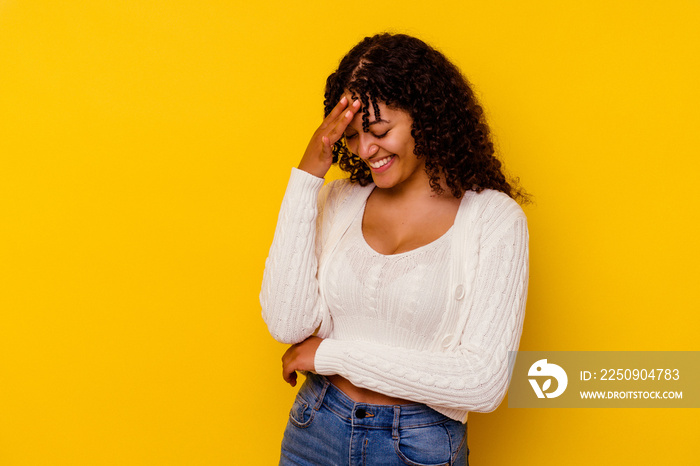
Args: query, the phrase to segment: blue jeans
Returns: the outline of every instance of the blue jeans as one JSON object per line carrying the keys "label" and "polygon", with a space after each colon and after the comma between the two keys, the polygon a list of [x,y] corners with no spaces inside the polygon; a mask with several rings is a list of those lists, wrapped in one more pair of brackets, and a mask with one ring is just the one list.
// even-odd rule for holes
{"label": "blue jeans", "polygon": [[357,403],[331,384],[326,377],[308,372],[306,380],[300,389],[292,407],[282,443],[280,465],[317,465],[321,466],[340,465],[424,466],[429,465],[468,465],[467,425],[449,418],[422,404],[380,405]]}

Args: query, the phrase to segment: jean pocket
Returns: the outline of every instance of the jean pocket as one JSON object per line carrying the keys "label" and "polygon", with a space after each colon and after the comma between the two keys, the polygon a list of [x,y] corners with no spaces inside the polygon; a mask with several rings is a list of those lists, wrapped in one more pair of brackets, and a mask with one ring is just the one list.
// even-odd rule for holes
{"label": "jean pocket", "polygon": [[299,395],[298,393],[290,411],[290,422],[300,428],[305,428],[309,426],[313,420],[315,412],[312,406]]}
{"label": "jean pocket", "polygon": [[458,445],[453,445],[453,435],[445,423],[415,428],[399,429],[399,438],[394,440],[394,448],[399,458],[406,464],[412,466],[446,466],[450,465],[452,460],[454,451],[458,448]]}

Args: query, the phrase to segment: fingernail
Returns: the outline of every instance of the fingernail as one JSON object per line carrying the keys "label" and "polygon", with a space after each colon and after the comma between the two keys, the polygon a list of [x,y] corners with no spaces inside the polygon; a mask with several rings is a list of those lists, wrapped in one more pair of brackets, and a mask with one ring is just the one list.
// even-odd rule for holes
{"label": "fingernail", "polygon": [[360,101],[358,100],[354,100],[353,105],[353,106],[358,107],[359,107],[360,103]]}
{"label": "fingernail", "polygon": [[351,111],[347,111],[345,115],[347,117],[348,117],[352,116],[352,112]]}
{"label": "fingernail", "polygon": [[341,104],[345,104],[347,102],[347,98],[344,96],[343,96],[340,101]]}

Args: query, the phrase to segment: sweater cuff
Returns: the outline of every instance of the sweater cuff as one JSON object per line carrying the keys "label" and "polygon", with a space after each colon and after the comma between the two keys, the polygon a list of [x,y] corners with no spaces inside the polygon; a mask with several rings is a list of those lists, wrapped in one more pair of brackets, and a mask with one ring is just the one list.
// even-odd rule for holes
{"label": "sweater cuff", "polygon": [[[310,221],[316,216],[319,192],[323,186],[325,180],[312,175],[302,170],[293,167],[291,173],[281,206],[280,213],[280,219],[281,219],[284,213],[297,221],[305,222]],[[278,221],[278,229],[280,226],[280,220]]]}
{"label": "sweater cuff", "polygon": [[328,338],[323,340],[317,349],[314,361],[315,372],[320,375],[339,375],[344,376],[344,372],[343,361],[347,359],[345,355],[346,353],[346,342]]}
{"label": "sweater cuff", "polygon": [[314,201],[315,203],[318,192],[325,182],[325,178],[319,178],[295,167],[292,168],[288,184],[287,191],[290,191],[294,194],[303,195],[306,193],[313,193]]}

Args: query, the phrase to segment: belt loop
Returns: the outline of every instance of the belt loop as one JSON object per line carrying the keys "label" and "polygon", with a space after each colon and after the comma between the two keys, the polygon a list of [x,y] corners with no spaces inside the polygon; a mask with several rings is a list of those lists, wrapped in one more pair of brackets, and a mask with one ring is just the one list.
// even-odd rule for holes
{"label": "belt loop", "polygon": [[317,400],[313,408],[317,412],[321,407],[327,390],[330,384],[329,380],[326,377],[322,376],[315,376],[319,378],[322,383],[321,391],[317,398]]}
{"label": "belt loop", "polygon": [[392,429],[392,439],[394,440],[398,440],[399,438],[399,425],[400,413],[401,409],[399,405],[396,405],[392,408],[394,408],[394,415]]}

